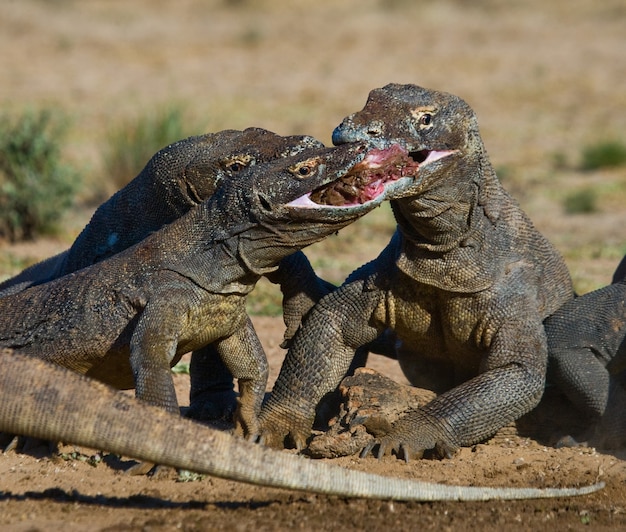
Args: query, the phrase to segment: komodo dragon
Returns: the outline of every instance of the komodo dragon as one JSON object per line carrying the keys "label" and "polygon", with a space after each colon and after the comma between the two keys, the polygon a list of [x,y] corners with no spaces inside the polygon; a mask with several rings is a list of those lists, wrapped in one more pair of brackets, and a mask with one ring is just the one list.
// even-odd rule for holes
{"label": "komodo dragon", "polygon": [[[212,343],[233,376],[239,380],[240,399],[236,420],[240,432],[257,434],[257,418],[265,391],[268,367],[265,355],[245,310],[246,297],[262,274],[274,270],[281,259],[343,227],[375,208],[387,197],[418,186],[417,166],[398,145],[382,150],[366,148],[363,142],[334,148],[317,148],[249,168],[236,179],[226,182],[208,200],[138,244],[106,260],[63,277],[0,299],[0,346],[14,348],[122,388],[135,388],[138,397],[173,412],[179,412],[170,369],[185,353]],[[343,191],[343,205],[324,205],[308,199],[312,192],[328,187]]]}
{"label": "komodo dragon", "polygon": [[[98,208],[69,250],[28,268],[18,275],[0,284],[0,296],[17,292],[33,284],[40,284],[99,262],[133,245],[210,197],[222,182],[236,178],[244,168],[274,159],[296,154],[307,148],[322,147],[321,143],[309,136],[281,136],[260,128],[248,128],[242,131],[230,130],[188,138],[169,145],[156,153],[137,177]],[[234,411],[235,397],[232,377],[215,354],[211,345],[193,355],[191,365],[191,402],[190,415],[197,417],[222,417]],[[315,276],[305,256],[300,252],[286,258],[275,272],[267,273],[272,282],[279,283],[284,294],[284,316],[287,327],[285,338],[289,339],[299,324],[300,318],[320,297],[329,291],[328,286]]]}
{"label": "komodo dragon", "polygon": [[97,382],[37,359],[6,350],[0,350],[0,430],[91,447],[148,461],[253,484],[351,497],[425,501],[430,500],[479,500],[560,497],[588,494],[602,488],[603,483],[577,488],[549,489],[481,487],[467,487],[437,484],[387,477],[356,471],[266,449],[136,400]]}
{"label": "komodo dragon", "polygon": [[281,136],[260,128],[248,128],[242,131],[229,130],[187,138],[172,144],[158,151],[135,178],[100,206],[68,250],[28,268],[14,277],[0,284],[0,296],[60,277],[96,263],[128,248],[209,198],[223,181],[234,179],[245,168],[274,159],[297,154],[305,149],[323,147],[320,142],[309,136]]}
{"label": "komodo dragon", "polygon": [[[623,259],[614,275],[612,284],[588,293],[567,302],[544,322],[548,343],[549,355],[547,376],[590,421],[590,428],[579,438],[591,445],[603,448],[620,448],[626,443],[626,395],[623,378],[626,367],[626,263]],[[561,444],[576,444],[575,439],[563,438]]]}
{"label": "komodo dragon", "polygon": [[398,360],[410,383],[430,389],[432,384],[424,375],[431,371],[446,376],[434,391],[444,392],[427,404],[398,419],[387,434],[382,434],[362,451],[364,455],[378,445],[378,457],[392,450],[408,459],[433,448],[438,456],[449,456],[459,447],[480,442],[533,408],[543,395],[547,358],[547,343],[542,320],[574,296],[571,281],[563,260],[500,185],[482,143],[475,114],[465,102],[454,95],[409,85],[391,84],[371,92],[363,110],[348,117],[333,131],[334,144],[363,139],[382,147],[399,141],[419,161],[435,150],[453,150],[455,154],[447,158],[447,172],[424,177],[420,193],[391,202],[398,228],[390,243],[375,260],[360,268],[337,290],[327,295],[311,310],[295,337],[268,402],[263,408],[261,418],[261,442],[280,447],[289,436],[298,448],[306,444],[319,400],[336,389],[359,348],[390,327],[399,341]]}

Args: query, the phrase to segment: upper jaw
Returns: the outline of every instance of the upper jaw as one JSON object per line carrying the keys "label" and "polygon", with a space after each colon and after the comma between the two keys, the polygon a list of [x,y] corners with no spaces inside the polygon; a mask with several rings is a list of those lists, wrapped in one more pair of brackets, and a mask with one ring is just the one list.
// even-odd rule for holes
{"label": "upper jaw", "polygon": [[386,131],[386,127],[382,121],[374,120],[368,120],[365,125],[361,124],[353,124],[351,115],[343,123],[336,127],[332,134],[332,140],[333,144],[338,145],[353,142],[366,140],[369,145],[381,149],[385,149],[397,144],[404,147],[407,151],[409,156],[416,162],[420,164],[434,162],[437,152],[447,153],[451,151],[446,147],[430,147],[419,142],[419,138],[409,138],[400,131],[398,136],[394,135],[392,131]]}

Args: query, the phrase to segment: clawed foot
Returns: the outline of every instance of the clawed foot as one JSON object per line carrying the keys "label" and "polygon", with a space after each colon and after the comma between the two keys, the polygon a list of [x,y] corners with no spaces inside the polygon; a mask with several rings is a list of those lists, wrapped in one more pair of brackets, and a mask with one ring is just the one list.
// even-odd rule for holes
{"label": "clawed foot", "polygon": [[365,458],[372,452],[379,459],[388,454],[393,454],[403,459],[408,463],[412,459],[421,459],[427,454],[440,459],[448,458],[452,458],[459,448],[442,440],[437,441],[432,447],[425,447],[423,443],[419,443],[419,437],[407,439],[393,436],[393,434],[382,438],[374,440],[366,445],[361,452],[360,457]]}
{"label": "clawed foot", "polygon": [[[375,439],[366,445],[360,454],[362,458],[367,456],[372,452],[379,459],[388,454],[394,454],[407,462],[411,459],[419,459],[427,455],[440,459],[453,457],[460,447],[453,443],[447,435],[440,429],[438,420],[431,419],[422,411],[417,409],[401,417],[391,425],[388,431],[379,429],[375,435]],[[370,427],[367,432],[376,432]],[[367,420],[364,426],[368,427]]]}
{"label": "clawed foot", "polygon": [[311,428],[314,420],[300,420],[295,412],[279,412],[274,410],[270,411],[264,410],[261,415],[259,426],[259,430],[256,441],[261,444],[275,449],[294,448],[300,451],[306,447],[307,442],[311,435]]}
{"label": "clawed foot", "polygon": [[411,459],[420,459],[427,455],[441,459],[450,458],[457,452],[458,446],[449,443],[439,432],[434,423],[429,422],[428,418],[418,409],[397,418],[393,423],[389,423],[388,419],[375,415],[364,420],[363,424],[369,434],[375,436],[368,444],[364,446],[360,454],[361,459],[372,453],[379,459],[386,455],[394,455],[403,459],[408,463]]}

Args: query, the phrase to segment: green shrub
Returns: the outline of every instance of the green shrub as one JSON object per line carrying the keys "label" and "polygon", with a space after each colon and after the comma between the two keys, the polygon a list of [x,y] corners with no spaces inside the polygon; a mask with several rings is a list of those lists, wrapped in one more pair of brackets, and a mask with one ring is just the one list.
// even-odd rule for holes
{"label": "green shrub", "polygon": [[588,214],[597,211],[597,195],[594,189],[590,188],[584,188],[584,189],[574,192],[565,197],[564,202],[564,207],[567,214]]}
{"label": "green shrub", "polygon": [[607,141],[588,146],[583,150],[582,157],[582,169],[587,170],[593,170],[601,168],[621,166],[626,164],[626,145],[617,141]]}
{"label": "green shrub", "polygon": [[154,113],[147,114],[133,120],[127,120],[111,130],[107,137],[104,158],[104,166],[107,178],[111,180],[117,189],[122,188],[138,174],[157,151],[174,142],[201,132],[201,127],[190,125],[182,108],[178,106],[170,106]]}
{"label": "green shrub", "polygon": [[564,170],[568,169],[568,165],[567,156],[564,152],[560,151],[552,153],[552,166],[557,170]]}
{"label": "green shrub", "polygon": [[5,114],[0,117],[0,235],[12,241],[33,238],[39,234],[52,231],[62,214],[72,205],[79,183],[76,171],[61,161],[60,146],[65,129],[65,122],[49,110],[25,112],[15,119]]}

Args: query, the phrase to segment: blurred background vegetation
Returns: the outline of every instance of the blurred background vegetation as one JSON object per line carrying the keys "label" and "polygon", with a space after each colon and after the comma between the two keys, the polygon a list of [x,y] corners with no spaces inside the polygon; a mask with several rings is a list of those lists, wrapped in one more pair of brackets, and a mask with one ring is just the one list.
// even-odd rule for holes
{"label": "blurred background vegetation", "polygon": [[72,167],[61,160],[61,154],[65,145],[64,136],[66,124],[64,120],[50,110],[34,111],[30,110],[14,118],[6,114],[0,117],[0,236],[12,241],[34,238],[43,234],[48,234],[58,229],[57,224],[59,216],[73,204],[79,183],[78,175]]}

